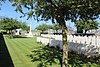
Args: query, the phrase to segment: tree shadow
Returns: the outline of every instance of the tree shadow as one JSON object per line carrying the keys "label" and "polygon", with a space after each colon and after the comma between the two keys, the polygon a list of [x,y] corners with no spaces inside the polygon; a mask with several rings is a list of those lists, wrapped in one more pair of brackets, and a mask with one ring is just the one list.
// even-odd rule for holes
{"label": "tree shadow", "polygon": [[[85,65],[85,67],[90,67],[93,65],[95,65],[93,67],[100,67],[100,54],[97,52],[95,52],[96,48],[94,45],[90,45],[92,46],[86,44],[82,44],[71,42],[67,43],[70,45],[69,48],[70,50],[68,51],[70,51],[68,55],[69,55],[69,65],[70,63],[72,67],[84,67],[83,65]],[[74,45],[74,46],[73,47],[73,45]],[[92,54],[93,53],[95,54]]]}
{"label": "tree shadow", "polygon": [[[96,60],[100,61],[100,56],[96,57],[97,56],[93,57],[89,57],[89,59],[86,55],[82,54],[78,54],[75,52],[69,52],[69,64],[73,67],[85,67],[83,66],[87,67],[100,67],[100,63],[95,61],[98,61]],[[93,66],[93,65],[94,65],[95,66]]]}
{"label": "tree shadow", "polygon": [[79,54],[83,54],[89,56],[100,56],[100,48],[99,50],[100,47],[95,45],[88,44],[76,43],[72,42],[68,42],[69,51],[73,51],[78,53]]}
{"label": "tree shadow", "polygon": [[21,35],[16,35],[10,36],[12,35],[7,35],[5,36],[11,39],[18,38],[29,38]]}
{"label": "tree shadow", "polygon": [[13,63],[10,55],[5,42],[2,34],[0,32],[0,67],[14,67],[14,64]]}
{"label": "tree shadow", "polygon": [[33,53],[27,56],[31,57],[31,61],[34,62],[39,61],[38,65],[36,66],[39,67],[46,67],[50,66],[50,67],[54,64],[56,64],[60,66],[61,67],[60,65],[62,62],[62,53],[59,49],[52,47],[44,46],[46,47],[42,46],[43,47],[39,47],[38,49],[35,49],[32,51]]}
{"label": "tree shadow", "polygon": [[[68,45],[70,49],[68,55],[69,55],[68,58],[69,62],[68,60],[69,64],[69,67],[85,67],[83,66],[87,67],[91,67],[91,65],[94,65],[94,67],[100,67],[100,55],[96,55],[99,53],[97,53],[94,55],[89,57],[90,54],[91,56],[91,51],[95,51],[96,47],[92,45],[93,46],[86,45],[88,44],[83,44],[71,42],[68,42],[69,45]],[[27,56],[31,57],[31,61],[34,62],[39,61],[38,65],[36,66],[39,67],[48,67],[48,65],[52,66],[54,63],[60,66],[63,66],[61,65],[62,63],[62,50],[59,49],[59,46],[54,47],[52,46],[53,47],[44,46],[40,47],[37,49],[35,49],[32,51],[33,53]],[[84,54],[85,52],[86,54],[87,55]],[[73,46],[74,45],[76,46]],[[87,48],[89,49],[86,49]],[[91,49],[92,48],[94,49]]]}
{"label": "tree shadow", "polygon": [[14,35],[13,38],[29,38],[24,36],[18,35]]}

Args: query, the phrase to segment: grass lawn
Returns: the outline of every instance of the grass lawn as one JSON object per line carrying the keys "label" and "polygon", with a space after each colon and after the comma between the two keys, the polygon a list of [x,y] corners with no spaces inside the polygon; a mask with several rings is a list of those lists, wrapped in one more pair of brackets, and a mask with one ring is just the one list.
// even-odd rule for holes
{"label": "grass lawn", "polygon": [[31,51],[35,48],[39,46],[36,42],[35,43],[36,38],[18,38],[10,39],[7,37],[4,38],[9,51],[13,61],[15,67],[34,67],[32,66],[36,67],[37,63],[34,62],[33,64],[31,61],[31,60],[27,55],[31,54]]}
{"label": "grass lawn", "polygon": [[[5,41],[9,51],[15,67],[47,67],[45,66],[50,67],[60,67],[60,64],[62,60],[62,52],[61,52],[57,49],[55,50],[54,48],[50,48],[46,47],[41,44],[36,42],[36,37],[30,38],[25,38],[21,37],[20,39],[20,37],[12,39],[8,39],[10,38],[8,36],[4,36]],[[70,67],[88,67],[86,66],[93,67],[98,67],[100,66],[93,62],[94,63],[92,63],[88,61],[84,61],[84,57],[83,59],[80,55],[73,54],[69,54],[69,59]]]}
{"label": "grass lawn", "polygon": [[[14,67],[38,67],[36,66],[40,67],[44,65],[41,65],[40,61],[34,61],[33,63],[31,55],[34,53],[32,52],[34,49],[38,49],[41,45],[42,46],[41,44],[37,43],[36,42],[36,37],[30,38],[21,38],[17,37],[19,38],[9,39],[9,37],[8,36],[4,36],[5,41],[11,56],[12,60],[14,64]],[[57,65],[59,66],[55,66],[56,63],[54,63],[53,66],[47,66],[50,67],[60,67],[58,63]],[[40,66],[39,64],[40,62]]]}

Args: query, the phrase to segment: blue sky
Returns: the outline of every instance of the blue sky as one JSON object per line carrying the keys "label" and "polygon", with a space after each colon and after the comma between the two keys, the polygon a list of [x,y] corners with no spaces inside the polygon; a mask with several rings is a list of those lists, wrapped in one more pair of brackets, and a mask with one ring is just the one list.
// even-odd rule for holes
{"label": "blue sky", "polygon": [[[21,18],[19,17],[23,15],[22,14],[18,12],[15,11],[15,7],[12,7],[11,3],[7,1],[4,3],[3,2],[1,8],[0,12],[0,16],[12,18],[17,19],[20,21],[25,22],[27,22],[28,26],[30,21],[31,23],[32,21],[32,29],[33,29],[37,28],[35,27],[43,23],[52,24],[51,21],[44,22],[46,21],[37,22],[36,20],[32,19],[27,20],[27,17]],[[71,26],[74,30],[76,30],[75,26],[73,25],[75,24],[70,21],[67,21],[67,25]],[[100,18],[98,20],[100,23]]]}
{"label": "blue sky", "polygon": [[[27,17],[21,18],[20,17],[22,14],[18,12],[15,11],[15,7],[12,7],[11,3],[7,1],[4,3],[3,2],[1,8],[0,12],[0,16],[12,18],[20,20],[18,21],[27,22],[29,25],[29,22],[32,22],[32,29],[33,29],[37,28],[35,27],[43,23],[52,24],[51,21],[44,22],[46,21],[37,22],[36,20],[32,19],[27,20]],[[68,21],[68,25],[69,25],[74,28],[74,27],[73,23],[70,23],[70,21]]]}
{"label": "blue sky", "polygon": [[[17,21],[27,22],[28,25],[30,24],[28,22],[32,22],[32,29],[33,29],[37,28],[35,27],[43,23],[45,23],[45,21],[37,22],[36,20],[32,19],[27,20],[27,17],[21,18],[19,17],[23,15],[22,14],[18,12],[15,11],[15,7],[12,7],[11,3],[7,1],[4,3],[3,2],[1,8],[0,12],[0,16],[12,18],[19,20]],[[50,21],[49,22],[48,20],[49,24],[51,24]]]}

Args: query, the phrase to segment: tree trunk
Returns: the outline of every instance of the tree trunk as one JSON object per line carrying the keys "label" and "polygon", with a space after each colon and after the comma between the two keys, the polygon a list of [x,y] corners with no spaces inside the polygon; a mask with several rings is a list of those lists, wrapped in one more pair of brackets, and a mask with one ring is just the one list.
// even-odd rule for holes
{"label": "tree trunk", "polygon": [[[63,41],[63,58],[62,58],[62,64],[61,67],[68,67],[68,43],[67,43],[67,33],[68,31],[67,31],[68,28],[67,27],[65,22],[64,17],[61,12],[61,15],[59,15],[56,18],[57,23],[59,23],[59,25],[61,25],[62,28],[62,41]],[[60,17],[59,17],[60,16]]]}
{"label": "tree trunk", "polygon": [[62,35],[63,39],[62,37],[63,43],[63,58],[62,63],[62,67],[68,67],[68,49],[67,36],[67,27],[62,27]]}

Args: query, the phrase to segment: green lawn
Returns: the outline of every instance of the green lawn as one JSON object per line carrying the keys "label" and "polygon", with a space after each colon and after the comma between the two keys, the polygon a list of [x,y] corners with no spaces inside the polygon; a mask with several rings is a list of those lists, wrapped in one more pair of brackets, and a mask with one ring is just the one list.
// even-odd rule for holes
{"label": "green lawn", "polygon": [[35,36],[34,38],[18,38],[10,39],[7,37],[5,37],[5,41],[11,56],[15,67],[34,67],[32,66],[36,67],[37,63],[33,62],[35,63],[32,63],[31,60],[27,55],[31,54],[31,51],[35,48],[39,46],[36,42],[35,40],[36,40]]}
{"label": "green lawn", "polygon": [[[21,37],[20,39],[20,37],[12,39],[11,40],[8,36],[4,36],[5,41],[9,51],[12,59],[15,67],[38,67],[36,66],[40,67],[44,65],[40,65],[42,64],[40,63],[44,61],[45,62],[47,60],[40,61],[36,60],[38,61],[31,61],[34,59],[31,57],[34,53],[35,52],[31,52],[36,49],[42,50],[40,49],[40,45],[41,47],[42,45],[36,42],[36,37],[30,38],[25,38]],[[60,67],[59,64],[55,63],[54,62],[52,66],[46,66],[49,67]],[[38,55],[34,56],[36,57],[40,56]],[[40,59],[42,58],[40,57],[39,57]],[[42,63],[44,64],[46,63]]]}
{"label": "green lawn", "polygon": [[[57,49],[51,48],[44,46],[41,44],[36,42],[36,37],[30,38],[26,38],[20,37],[12,39],[11,40],[8,36],[4,36],[5,41],[9,51],[15,67],[47,67],[45,66],[50,67],[60,67],[60,64],[62,60],[62,52]],[[95,64],[97,63],[91,62],[84,57],[81,57],[84,55],[73,54],[75,53],[69,53],[69,61],[70,67],[88,67],[86,66],[93,67],[99,67],[99,65]]]}

